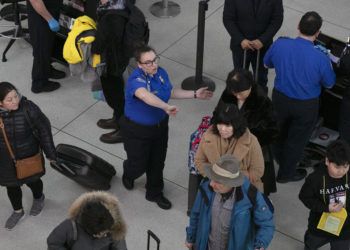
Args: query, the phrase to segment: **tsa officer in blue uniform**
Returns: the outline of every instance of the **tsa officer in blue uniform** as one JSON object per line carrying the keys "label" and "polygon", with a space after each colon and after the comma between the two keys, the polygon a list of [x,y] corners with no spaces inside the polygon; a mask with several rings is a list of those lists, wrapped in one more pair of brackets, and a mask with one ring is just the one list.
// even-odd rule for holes
{"label": "tsa officer in blue uniform", "polygon": [[124,171],[122,181],[125,188],[131,190],[134,186],[134,180],[146,173],[147,180],[146,185],[146,199],[152,202],[156,202],[159,207],[163,209],[171,209],[171,203],[163,194],[163,172],[167,149],[168,135],[168,121],[169,115],[175,116],[179,110],[176,106],[167,104],[170,98],[185,99],[193,98],[204,99],[209,99],[213,93],[205,88],[201,88],[195,91],[178,89],[173,89],[167,73],[163,68],[158,67],[159,59],[154,49],[146,45],[136,49],[135,56],[138,66],[131,75],[128,80],[125,91],[125,111],[120,123],[121,129],[124,139],[124,148],[127,154],[127,160],[124,161],[123,166]]}

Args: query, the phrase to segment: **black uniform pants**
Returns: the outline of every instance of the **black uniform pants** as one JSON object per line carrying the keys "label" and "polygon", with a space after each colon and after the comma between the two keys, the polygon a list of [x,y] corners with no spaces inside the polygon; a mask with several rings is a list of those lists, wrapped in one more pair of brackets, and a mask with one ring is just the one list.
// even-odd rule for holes
{"label": "black uniform pants", "polygon": [[349,250],[350,248],[350,240],[341,240],[334,237],[321,237],[314,235],[307,231],[306,232],[304,238],[305,248],[303,249],[308,250],[316,250],[321,247],[329,243],[330,245],[330,250]]}
{"label": "black uniform pants", "polygon": [[[14,210],[19,210],[23,208],[22,203],[22,193],[21,186],[12,186],[10,187],[6,187],[7,189],[7,193],[11,203]],[[33,194],[34,199],[38,199],[42,197],[43,193],[43,183],[41,179],[39,179],[34,182],[26,183],[26,184],[31,190]]]}
{"label": "black uniform pants", "polygon": [[[244,50],[240,47],[242,46],[237,46],[232,49],[233,62],[234,66],[235,69],[242,68],[247,68],[247,70],[251,64],[254,72],[256,71],[257,54],[257,51],[247,50],[246,65],[243,65],[244,57]],[[264,67],[263,59],[266,52],[266,48],[263,48],[260,50],[259,63],[258,79],[257,83],[263,87],[265,89],[267,88],[268,76],[267,78],[268,73],[268,69]]]}
{"label": "black uniform pants", "polygon": [[141,125],[132,121],[125,117],[122,117],[120,123],[124,140],[124,148],[127,155],[127,160],[123,163],[124,172],[124,176],[129,179],[134,180],[146,173],[147,182],[146,183],[146,198],[153,199],[162,195],[164,185],[163,176],[163,171],[167,152],[168,134],[168,117],[166,118],[158,124],[153,126],[149,126]]}
{"label": "black uniform pants", "polygon": [[114,113],[115,114],[113,114],[117,121],[123,116],[124,112],[124,80],[122,76],[106,75],[107,76],[102,76],[100,77],[103,93],[105,97],[107,104],[113,109]]}
{"label": "black uniform pants", "polygon": [[[32,88],[36,89],[40,89],[46,84],[47,84],[50,73],[51,57],[53,50],[54,43],[55,37],[55,33],[51,31],[47,22],[44,18],[43,18],[34,10],[29,1],[27,1],[28,21],[28,25],[30,36],[30,42],[32,46],[33,50],[33,54],[32,79]],[[59,11],[49,11],[57,21],[59,16]]]}
{"label": "black uniform pants", "polygon": [[279,165],[278,178],[288,178],[294,176],[296,172],[296,165],[301,160],[305,146],[307,145],[318,117],[319,104],[319,100],[318,98],[307,100],[299,100],[290,98],[275,89],[273,90],[272,99],[273,107],[276,115],[276,119],[280,130],[280,135],[274,147],[275,158]]}

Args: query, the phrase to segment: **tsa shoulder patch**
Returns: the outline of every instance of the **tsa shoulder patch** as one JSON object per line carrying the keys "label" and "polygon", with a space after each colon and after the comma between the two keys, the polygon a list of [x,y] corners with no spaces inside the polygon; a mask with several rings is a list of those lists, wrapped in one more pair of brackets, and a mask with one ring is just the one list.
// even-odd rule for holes
{"label": "tsa shoulder patch", "polygon": [[140,77],[138,77],[137,76],[136,81],[144,83],[146,83],[146,80]]}

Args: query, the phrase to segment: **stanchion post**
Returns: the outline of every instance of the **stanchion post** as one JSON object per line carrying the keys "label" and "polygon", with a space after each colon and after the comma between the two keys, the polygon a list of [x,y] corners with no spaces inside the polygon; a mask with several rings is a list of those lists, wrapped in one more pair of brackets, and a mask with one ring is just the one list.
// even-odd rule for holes
{"label": "stanchion post", "polygon": [[150,12],[155,16],[161,18],[166,18],[173,17],[177,16],[180,12],[180,6],[176,3],[171,1],[165,0],[161,0],[163,1],[157,2],[155,3],[150,6]]}
{"label": "stanchion post", "polygon": [[208,4],[209,0],[203,0],[199,2],[198,13],[198,23],[197,40],[196,63],[196,67],[195,76],[187,77],[182,83],[182,88],[186,90],[195,90],[201,87],[207,86],[209,90],[214,91],[215,89],[215,82],[207,77],[203,76],[203,60],[204,48],[205,26],[205,20],[206,12],[208,9]]}

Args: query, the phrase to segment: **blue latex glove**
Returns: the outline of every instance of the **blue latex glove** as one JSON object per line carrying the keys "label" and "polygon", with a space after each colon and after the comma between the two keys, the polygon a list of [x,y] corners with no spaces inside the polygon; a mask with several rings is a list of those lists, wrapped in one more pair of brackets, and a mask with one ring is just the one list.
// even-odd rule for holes
{"label": "blue latex glove", "polygon": [[57,20],[53,18],[49,20],[48,23],[49,26],[51,31],[56,32],[58,32],[60,28],[60,26]]}

